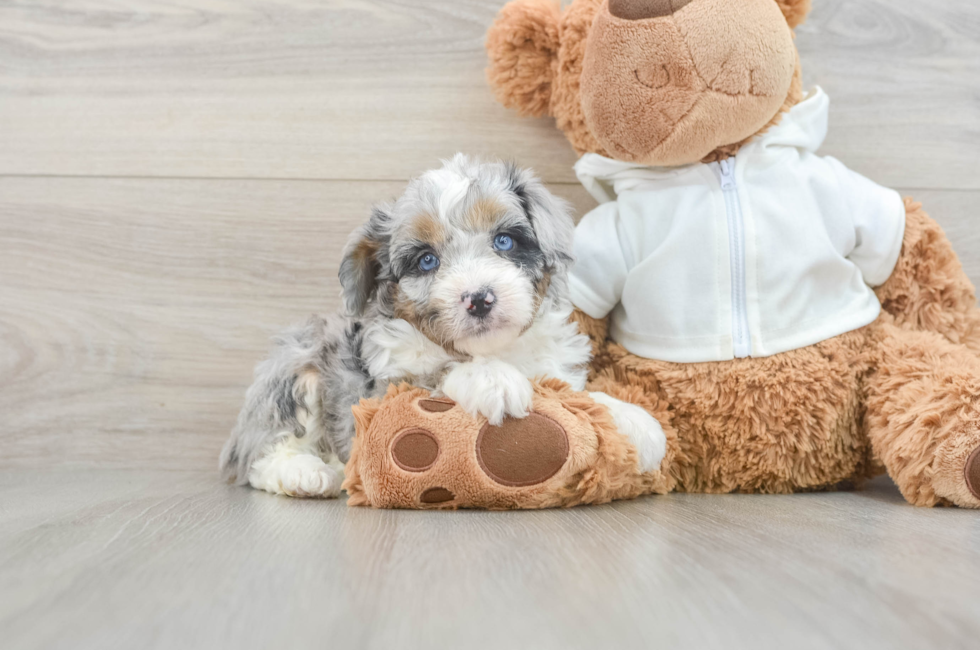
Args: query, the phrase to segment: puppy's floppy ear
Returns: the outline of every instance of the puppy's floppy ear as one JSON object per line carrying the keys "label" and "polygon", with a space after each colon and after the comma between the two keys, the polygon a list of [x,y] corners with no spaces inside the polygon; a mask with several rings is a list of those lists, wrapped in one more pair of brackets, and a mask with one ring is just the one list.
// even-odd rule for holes
{"label": "puppy's floppy ear", "polygon": [[575,224],[571,215],[571,208],[567,202],[548,191],[541,181],[528,170],[519,168],[515,165],[507,164],[507,171],[510,188],[518,198],[535,232],[540,249],[544,253],[546,263],[554,275],[566,273],[573,261],[572,250]]}
{"label": "puppy's floppy ear", "polygon": [[790,27],[794,29],[804,22],[811,9],[811,0],[776,0]]}
{"label": "puppy's floppy ear", "polygon": [[362,316],[367,305],[377,290],[383,262],[382,253],[389,239],[387,228],[390,221],[387,208],[383,205],[373,208],[369,221],[353,233],[347,243],[340,267],[339,276],[343,292],[343,296],[347,313],[352,316]]}
{"label": "puppy's floppy ear", "polygon": [[502,8],[486,37],[486,47],[489,57],[487,77],[498,101],[508,108],[515,108],[523,115],[539,117],[548,113],[553,83],[558,64],[560,7],[558,0],[514,0]]}

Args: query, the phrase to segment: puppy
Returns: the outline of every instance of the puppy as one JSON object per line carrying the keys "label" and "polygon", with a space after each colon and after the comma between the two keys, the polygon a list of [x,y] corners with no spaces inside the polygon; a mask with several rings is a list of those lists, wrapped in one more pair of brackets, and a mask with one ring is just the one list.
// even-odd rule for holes
{"label": "puppy", "polygon": [[[299,497],[337,497],[354,435],[352,408],[361,398],[382,396],[391,382],[406,381],[452,399],[468,411],[498,425],[505,417],[526,417],[532,400],[532,378],[549,377],[564,380],[577,390],[585,389],[591,344],[568,319],[572,309],[566,293],[574,225],[567,204],[550,194],[532,173],[504,163],[480,163],[458,154],[454,159],[412,181],[397,201],[375,208],[367,224],[351,235],[339,272],[347,314],[312,318],[306,325],[280,335],[270,358],[259,365],[236,425],[221,454],[220,465],[227,480],[275,493]],[[643,471],[658,469],[665,452],[665,437],[659,424],[642,409],[597,393],[592,396],[610,409],[618,426],[637,446]]]}

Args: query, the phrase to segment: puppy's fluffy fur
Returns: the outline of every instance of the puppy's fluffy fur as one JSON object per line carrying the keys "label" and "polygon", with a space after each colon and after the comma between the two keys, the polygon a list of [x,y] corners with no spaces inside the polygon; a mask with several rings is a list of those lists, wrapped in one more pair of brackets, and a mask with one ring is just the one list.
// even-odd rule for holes
{"label": "puppy's fluffy fur", "polygon": [[[413,180],[398,201],[375,208],[368,223],[352,235],[339,270],[347,314],[313,319],[279,337],[272,357],[259,365],[236,426],[219,460],[226,479],[272,492],[298,496],[326,497],[339,495],[343,462],[347,461],[355,428],[351,408],[362,398],[383,396],[390,382],[407,381],[451,398],[473,414],[482,414],[493,423],[527,414],[532,397],[531,378],[558,377],[579,391],[585,387],[591,345],[568,319],[567,281],[574,226],[566,203],[550,194],[530,172],[503,163],[480,163],[458,154],[452,161]],[[666,446],[660,426],[642,410],[598,395],[639,449],[645,468],[658,468]]]}

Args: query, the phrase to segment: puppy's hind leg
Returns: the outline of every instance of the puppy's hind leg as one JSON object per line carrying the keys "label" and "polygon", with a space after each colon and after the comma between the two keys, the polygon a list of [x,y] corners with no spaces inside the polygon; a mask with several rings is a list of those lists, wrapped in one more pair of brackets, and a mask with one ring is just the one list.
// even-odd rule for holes
{"label": "puppy's hind leg", "polygon": [[[273,493],[301,497],[335,497],[339,495],[343,478],[342,466],[335,458],[335,443],[344,437],[335,432],[329,433],[326,428],[344,427],[347,423],[331,414],[340,407],[332,407],[324,414],[324,396],[338,391],[324,391],[324,384],[339,373],[330,365],[337,357],[338,342],[344,342],[343,323],[312,319],[306,326],[288,331],[280,337],[271,357],[257,366],[255,380],[249,390],[237,423],[221,455],[220,466],[227,480]],[[356,401],[360,394],[352,389],[351,395],[343,395],[349,404]]]}
{"label": "puppy's hind leg", "polygon": [[[331,454],[325,454],[322,450],[323,435],[320,408],[318,378],[316,373],[311,371],[296,377],[291,388],[294,412],[292,417],[281,423],[288,425],[268,436],[268,441],[258,450],[245,473],[246,482],[254,488],[277,494],[282,494],[294,497],[321,498],[337,497],[340,493],[343,476],[343,465]],[[324,454],[329,462],[325,463]]]}
{"label": "puppy's hind leg", "polygon": [[294,391],[296,402],[296,422],[300,435],[293,431],[280,432],[265,453],[253,462],[248,473],[248,481],[251,486],[268,492],[296,497],[323,498],[338,497],[343,479],[343,466],[331,453],[328,457],[329,463],[325,462],[321,454],[321,441],[323,437],[319,399],[320,394],[316,373],[310,372],[296,379]]}
{"label": "puppy's hind leg", "polygon": [[277,494],[282,494],[294,497],[331,498],[339,496],[343,479],[343,467],[334,457],[328,464],[317,454],[311,452],[301,439],[292,434],[288,434],[277,442],[267,454],[261,457],[252,465],[248,475],[248,482],[254,488]]}

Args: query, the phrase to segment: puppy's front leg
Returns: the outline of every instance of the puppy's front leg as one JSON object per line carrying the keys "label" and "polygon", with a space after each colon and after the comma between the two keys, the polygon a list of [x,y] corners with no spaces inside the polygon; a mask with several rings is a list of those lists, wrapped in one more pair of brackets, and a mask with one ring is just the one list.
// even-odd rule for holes
{"label": "puppy's front leg", "polygon": [[474,416],[483,415],[493,425],[497,426],[501,424],[505,416],[520,418],[527,417],[532,402],[533,390],[530,380],[512,365],[496,359],[475,359],[474,361],[454,364],[444,378],[440,391]]}

